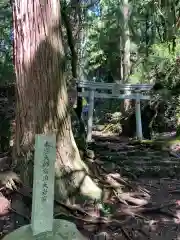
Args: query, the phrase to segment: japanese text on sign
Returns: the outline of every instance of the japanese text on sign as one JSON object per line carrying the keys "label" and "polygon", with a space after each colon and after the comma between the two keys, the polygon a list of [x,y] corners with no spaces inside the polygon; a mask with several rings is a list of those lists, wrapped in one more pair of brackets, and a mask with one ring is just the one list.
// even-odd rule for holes
{"label": "japanese text on sign", "polygon": [[42,195],[42,200],[43,202],[47,200],[48,186],[47,181],[48,183],[48,175],[49,161],[50,161],[48,156],[50,149],[50,147],[53,147],[46,141],[44,146],[45,148],[44,147],[43,158],[42,168],[43,172],[42,170],[43,174],[43,180]]}

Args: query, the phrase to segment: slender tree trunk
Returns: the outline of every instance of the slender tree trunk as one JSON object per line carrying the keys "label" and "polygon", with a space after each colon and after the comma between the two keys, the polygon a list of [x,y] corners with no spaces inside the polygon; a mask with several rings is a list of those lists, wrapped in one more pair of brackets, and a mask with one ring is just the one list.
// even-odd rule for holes
{"label": "slender tree trunk", "polygon": [[[75,46],[75,42],[74,40],[70,22],[68,17],[68,13],[66,4],[65,2],[61,10],[62,18],[64,22],[64,25],[66,29],[67,37],[68,44],[71,52],[71,62],[72,76],[74,80],[77,80],[78,74],[78,54],[76,53]],[[82,114],[83,104],[82,97],[81,97],[77,95],[77,98],[75,112],[78,118],[80,126],[80,134],[79,134],[81,139],[80,140],[81,144],[78,144],[78,147],[80,147],[84,150],[86,147],[86,138],[85,134],[86,132],[84,123],[82,119]],[[76,90],[78,94],[78,91],[82,91],[82,89],[77,87],[76,86]],[[75,86],[73,86],[73,89],[75,89]]]}
{"label": "slender tree trunk", "polygon": [[176,135],[178,138],[180,135],[180,97],[178,97],[177,100],[176,115],[177,122]]}
{"label": "slender tree trunk", "polygon": [[125,84],[128,80],[129,75],[130,71],[130,42],[129,21],[129,5],[128,0],[123,0],[123,24],[123,43],[124,52],[123,61],[123,80]]}
{"label": "slender tree trunk", "polygon": [[[129,1],[127,0],[123,0],[122,11],[123,9],[123,27],[122,36],[123,54],[123,81],[121,82],[125,83],[123,84],[128,83],[128,80],[130,72],[130,66],[131,68],[130,61],[130,41],[129,23]],[[123,103],[121,108],[121,112],[124,114],[126,114],[130,108],[131,106],[131,102],[129,99],[125,99]]]}
{"label": "slender tree trunk", "polygon": [[176,131],[176,136],[179,137],[180,135],[180,121],[179,119],[178,125]]}
{"label": "slender tree trunk", "polygon": [[64,54],[61,31],[60,0],[15,0],[13,5],[14,23],[14,54],[16,77],[17,95],[16,118],[16,128],[14,152],[14,160],[16,164],[16,169],[20,174],[25,184],[32,185],[32,175],[34,144],[35,134],[41,134],[56,133],[57,139],[57,157],[55,166],[56,170],[56,175],[55,190],[57,198],[65,201],[78,192],[85,196],[92,198],[100,198],[101,194],[101,190],[92,180],[88,175],[88,169],[86,165],[80,158],[79,152],[72,133],[70,118],[68,108],[68,100],[66,84],[64,76]]}

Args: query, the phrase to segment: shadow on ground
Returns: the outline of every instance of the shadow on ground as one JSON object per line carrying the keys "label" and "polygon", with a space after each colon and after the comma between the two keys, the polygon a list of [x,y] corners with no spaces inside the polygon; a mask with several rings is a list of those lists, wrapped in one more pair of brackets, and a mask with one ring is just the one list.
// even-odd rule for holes
{"label": "shadow on ground", "polygon": [[[130,216],[132,217],[128,224],[122,225],[123,229],[121,228],[117,229],[109,228],[105,230],[110,239],[133,239],[174,240],[180,240],[180,182],[179,178],[180,174],[180,159],[171,155],[171,151],[173,144],[179,144],[179,142],[172,137],[163,138],[163,139],[152,142],[145,142],[130,141],[127,139],[123,139],[117,136],[110,135],[110,136],[95,132],[94,137],[95,141],[90,144],[90,149],[93,149],[95,157],[95,162],[101,163],[106,170],[107,168],[109,173],[118,173],[131,179],[132,183],[140,188],[146,188],[151,197],[150,201],[148,204],[149,211],[140,211],[139,216]],[[116,203],[115,216],[118,212],[122,212],[121,202]]]}
{"label": "shadow on ground", "polygon": [[[109,136],[96,131],[94,134],[94,141],[89,146],[90,158],[85,160],[91,162],[96,176],[101,179],[99,181],[104,187],[108,180],[113,179],[118,180],[118,184],[122,184],[123,194],[117,194],[112,185],[111,181],[112,194],[102,204],[96,203],[84,202],[83,205],[65,206],[55,201],[55,211],[61,213],[57,216],[75,222],[78,228],[84,235],[87,239],[98,240],[110,239],[115,240],[131,240],[135,239],[140,240],[148,239],[153,240],[179,240],[180,238],[180,159],[171,155],[171,149],[161,142],[161,144],[155,144],[144,142],[131,141],[113,135]],[[10,212],[5,216],[0,216],[0,225],[1,237],[19,227],[30,222],[30,215],[31,203],[30,192],[21,194],[15,192],[11,194],[7,193],[8,198],[12,203]],[[136,192],[141,193],[145,200],[139,198],[138,207],[133,203],[121,198],[124,193],[129,197],[136,197]],[[172,143],[177,145],[177,140]],[[106,183],[101,182],[106,178]],[[63,212],[66,207],[66,213]],[[105,187],[110,188],[110,186]]]}

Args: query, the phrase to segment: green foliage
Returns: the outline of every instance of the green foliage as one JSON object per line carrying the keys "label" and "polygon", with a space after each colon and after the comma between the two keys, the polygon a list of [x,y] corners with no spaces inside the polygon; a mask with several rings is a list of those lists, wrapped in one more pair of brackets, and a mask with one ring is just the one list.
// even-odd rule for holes
{"label": "green foliage", "polygon": [[[171,0],[165,1],[158,1],[148,0],[144,1],[140,0],[135,1],[129,0],[129,9],[128,26],[130,34],[131,68],[131,72],[130,81],[134,83],[138,81],[143,82],[156,80],[155,75],[151,70],[155,65],[158,72],[162,72],[162,68],[166,66],[165,72],[169,74],[164,81],[168,82],[177,71],[174,53],[179,47],[177,41],[179,33],[178,29],[179,15],[179,2]],[[101,15],[99,17],[92,13],[91,13],[87,20],[88,24],[88,35],[86,41],[86,58],[88,59],[86,67],[87,71],[90,75],[99,75],[101,77],[110,71],[115,78],[120,79],[120,63],[122,56],[123,47],[122,40],[124,36],[124,32],[128,30],[123,27],[123,10],[124,12],[123,4],[128,1],[122,0],[100,0]],[[177,81],[174,77],[172,81]],[[156,55],[156,50],[158,51],[157,56]]]}
{"label": "green foliage", "polygon": [[14,71],[12,61],[12,43],[11,39],[12,21],[12,12],[9,1],[5,0],[0,3],[1,14],[0,15],[0,85],[7,84],[8,84],[14,80]]}
{"label": "green foliage", "polygon": [[[180,5],[179,1],[167,0],[168,1],[139,0],[135,1],[129,0],[100,0],[101,15],[97,17],[95,13],[89,14],[87,20],[85,56],[86,60],[86,67],[87,75],[91,78],[95,76],[100,79],[113,81],[108,79],[110,72],[114,79],[121,79],[122,60],[125,50],[124,45],[126,34],[129,34],[130,44],[130,68],[129,83],[160,83],[164,88],[160,91],[156,92],[156,98],[167,104],[168,108],[159,121],[160,123],[164,123],[166,118],[169,125],[170,121],[175,127],[175,112],[177,97],[180,93],[180,30],[179,32],[180,20],[179,9]],[[124,5],[129,4],[128,24],[125,25],[124,10]]]}
{"label": "green foliage", "polygon": [[[88,58],[87,67],[88,71],[93,74],[93,72],[100,68],[110,69],[115,65],[117,66],[117,62],[119,58],[119,41],[116,40],[120,38],[120,29],[118,26],[119,10],[117,7],[117,1],[113,0],[110,1],[106,0],[104,1],[100,1],[101,13],[101,17],[98,17],[94,14],[90,14],[88,17],[88,36],[86,46],[86,57]],[[117,69],[114,73],[114,75],[117,75]]]}
{"label": "green foliage", "polygon": [[[177,86],[180,84],[179,76],[180,78],[180,63],[179,58],[176,53],[175,55],[172,51],[171,53],[168,48],[166,43],[158,43],[160,44],[155,44],[151,46],[150,53],[148,57],[145,62],[145,68],[144,66],[144,62],[141,63],[134,71],[134,76],[138,76],[140,80],[141,81],[156,82],[160,82],[165,88],[165,86],[170,90],[172,90],[173,96],[178,90]],[[180,44],[177,44],[176,49],[177,54],[180,50]]]}
{"label": "green foliage", "polygon": [[102,203],[102,208],[101,209],[104,216],[109,216],[112,212],[112,205],[104,203]]}

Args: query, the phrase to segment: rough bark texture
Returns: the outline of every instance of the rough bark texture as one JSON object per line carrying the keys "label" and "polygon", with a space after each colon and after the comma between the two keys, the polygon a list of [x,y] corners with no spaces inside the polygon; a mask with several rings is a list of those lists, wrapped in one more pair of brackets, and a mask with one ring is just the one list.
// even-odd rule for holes
{"label": "rough bark texture", "polygon": [[[180,123],[177,127],[176,134],[177,138],[178,137],[180,136]],[[180,122],[180,121],[179,120],[179,122]]]}
{"label": "rough bark texture", "polygon": [[123,0],[123,46],[124,50],[123,63],[123,82],[126,83],[128,79],[130,71],[130,40],[129,23],[129,5],[128,0]]}
{"label": "rough bark texture", "polygon": [[68,100],[66,84],[64,76],[64,53],[61,33],[60,0],[15,0],[13,7],[14,17],[14,55],[16,75],[17,91],[16,122],[16,131],[14,151],[14,156],[16,168],[20,173],[25,184],[32,185],[32,172],[33,162],[34,142],[35,134],[48,133],[56,132],[57,140],[56,180],[55,186],[56,198],[66,200],[75,193],[80,192],[84,195],[90,197],[100,198],[101,191],[95,184],[87,174],[88,168],[81,159],[72,132],[68,108]]}
{"label": "rough bark texture", "polygon": [[178,97],[177,100],[176,114],[177,122],[176,136],[178,136],[179,138],[180,134],[180,97]]}
{"label": "rough bark texture", "polygon": [[[129,16],[130,12],[129,5],[129,1],[127,0],[123,0],[121,4],[122,4],[123,14],[123,29],[122,36],[123,54],[123,82],[124,84],[128,83],[130,72],[131,63],[130,62],[130,40],[129,21]],[[131,105],[131,100],[127,99],[125,99],[121,107],[121,111],[123,114],[124,115],[128,114],[129,109],[130,111]]]}
{"label": "rough bark texture", "polygon": [[[71,52],[71,65],[72,75],[73,79],[78,80],[77,67],[78,69],[78,57],[75,48],[75,43],[72,32],[71,24],[68,18],[68,13],[66,3],[64,3],[62,8],[61,11],[62,19],[64,23],[64,25],[66,29],[67,37],[68,44]],[[85,136],[85,132],[86,134],[84,123],[82,119],[82,115],[83,103],[82,97],[78,96],[77,95],[77,100],[76,105],[75,112],[78,118],[80,126],[80,134],[82,138],[83,145],[83,149],[87,148],[86,147]],[[83,90],[80,88],[76,87],[77,92],[81,92]]]}

